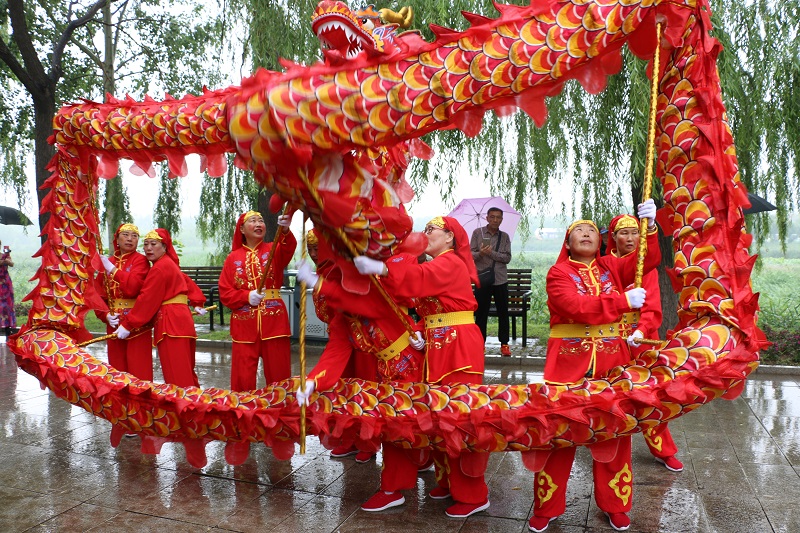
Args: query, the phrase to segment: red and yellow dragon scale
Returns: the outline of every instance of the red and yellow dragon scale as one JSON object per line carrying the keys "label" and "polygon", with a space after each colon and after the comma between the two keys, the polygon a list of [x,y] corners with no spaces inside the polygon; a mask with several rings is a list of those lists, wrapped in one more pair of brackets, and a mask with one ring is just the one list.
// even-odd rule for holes
{"label": "red and yellow dragon scale", "polygon": [[[472,26],[462,33],[435,26],[436,40],[428,44],[411,32],[380,31],[391,40],[365,37],[356,49],[337,49],[334,28],[355,35],[369,34],[357,17],[339,2],[321,2],[311,24],[327,47],[324,62],[309,66],[286,64],[285,73],[259,71],[239,87],[163,101],[113,100],[105,104],[89,102],[64,107],[53,120],[56,149],[45,207],[51,214],[36,288],[28,297],[34,304],[27,324],[10,343],[21,367],[60,397],[113,423],[112,444],[126,431],[141,434],[145,450],[156,452],[163,441],[183,441],[191,464],[204,465],[203,443],[212,440],[265,442],[281,458],[292,454],[299,434],[299,410],[293,394],[297,379],[275,383],[257,391],[187,388],[141,381],[100,361],[75,345],[74,337],[96,295],[90,291],[99,232],[90,203],[98,177],[113,178],[120,158],[130,158],[146,172],[153,161],[167,160],[173,174],[183,174],[185,154],[201,153],[212,176],[224,172],[224,153],[236,151],[237,160],[293,206],[308,212],[319,227],[343,227],[362,253],[386,258],[410,235],[411,225],[402,205],[412,194],[402,177],[410,157],[430,155],[419,135],[454,126],[468,135],[478,135],[486,109],[505,115],[520,108],[540,124],[546,119],[545,97],[557,94],[568,79],[576,79],[591,93],[604,89],[606,77],[620,70],[620,48],[626,44],[639,58],[652,59],[656,48],[655,22],[663,22],[657,115],[657,174],[664,187],[666,207],[660,222],[674,237],[676,286],[680,292],[679,322],[663,345],[601,379],[585,380],[570,386],[525,385],[433,386],[420,383],[382,384],[349,379],[315,396],[308,413],[311,432],[327,443],[354,441],[363,449],[375,448],[380,441],[394,441],[408,447],[533,452],[568,446],[595,445],[669,421],[718,397],[736,397],[766,342],[756,323],[758,304],[749,279],[753,263],[741,208],[748,202],[739,174],[732,136],[721,97],[716,61],[721,45],[710,36],[710,9],[705,0],[581,1],[537,1],[526,7],[497,5],[498,19],[465,13]],[[304,176],[323,198],[321,207],[303,185]]]}

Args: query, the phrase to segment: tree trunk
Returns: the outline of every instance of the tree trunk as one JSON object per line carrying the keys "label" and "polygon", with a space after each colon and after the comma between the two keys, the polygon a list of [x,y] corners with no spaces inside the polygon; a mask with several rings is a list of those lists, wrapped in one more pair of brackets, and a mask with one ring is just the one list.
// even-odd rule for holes
{"label": "tree trunk", "polygon": [[[113,250],[112,239],[117,227],[122,223],[123,209],[120,208],[125,202],[123,185],[120,171],[115,179],[107,180],[105,186],[104,211],[109,250]],[[115,54],[113,38],[113,29],[110,3],[102,7],[103,19],[104,47],[103,74],[104,101],[107,101],[107,95],[115,93]],[[97,221],[100,229],[100,221]]]}
{"label": "tree trunk", "polygon": [[[45,196],[49,193],[50,189],[42,189],[42,185],[50,177],[50,173],[46,168],[55,154],[55,148],[47,141],[53,130],[52,120],[55,114],[55,104],[52,91],[49,87],[44,89],[43,94],[38,98],[34,98],[35,130],[34,155],[38,205],[42,207]],[[50,217],[49,212],[39,213],[39,227],[41,233]],[[43,244],[46,237],[42,235],[40,239]]]}
{"label": "tree trunk", "polygon": [[257,209],[262,215],[265,225],[265,236],[268,240],[268,242],[272,242],[275,234],[278,229],[277,220],[278,215],[273,213],[269,209],[269,203],[273,193],[268,189],[261,187],[258,196],[258,204]]}
{"label": "tree trunk", "polygon": [[659,338],[664,339],[668,330],[673,328],[677,324],[678,295],[674,290],[670,279],[666,269],[674,268],[674,254],[672,246],[673,239],[670,235],[666,235],[660,231],[659,234],[659,241],[662,257],[661,263],[658,268],[659,280],[663,318],[661,326],[659,329]]}

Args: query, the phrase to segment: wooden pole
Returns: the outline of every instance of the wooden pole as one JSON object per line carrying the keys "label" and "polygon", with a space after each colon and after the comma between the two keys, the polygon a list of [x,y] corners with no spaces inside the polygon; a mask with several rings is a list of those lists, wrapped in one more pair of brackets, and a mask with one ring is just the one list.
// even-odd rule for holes
{"label": "wooden pole", "polygon": [[[278,241],[283,233],[283,227],[279,225],[274,237],[272,245],[257,291],[262,294],[265,285],[278,244]],[[285,204],[283,210],[282,208],[281,216],[287,213],[288,208],[288,204]]]}
{"label": "wooden pole", "polygon": [[[299,346],[300,376],[298,390],[305,390],[306,375],[305,330],[307,315],[307,302],[306,291],[307,287],[305,281],[300,281],[300,295]],[[300,407],[300,453],[305,455],[306,449],[306,406],[304,402]],[[302,237],[301,260],[305,262],[307,252],[305,226],[307,217],[304,214],[302,230]]]}

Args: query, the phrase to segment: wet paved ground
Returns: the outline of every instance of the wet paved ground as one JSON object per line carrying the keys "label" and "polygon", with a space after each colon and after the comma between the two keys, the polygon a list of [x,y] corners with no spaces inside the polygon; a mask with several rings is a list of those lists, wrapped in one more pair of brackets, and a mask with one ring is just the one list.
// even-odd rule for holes
{"label": "wet paved ground", "polygon": [[[126,438],[116,450],[109,445],[110,425],[40,389],[38,381],[18,369],[3,343],[0,347],[0,531],[65,532],[102,531],[222,531],[304,533],[327,532],[526,532],[532,504],[532,475],[522,465],[518,453],[493,454],[486,475],[490,488],[491,508],[468,519],[450,519],[443,514],[450,500],[434,501],[424,496],[434,485],[434,472],[420,473],[416,490],[407,493],[405,506],[380,513],[362,512],[358,506],[378,488],[381,458],[359,465],[351,458],[331,459],[315,438],[309,438],[307,454],[278,462],[264,446],[254,446],[249,460],[236,468],[225,463],[220,442],[207,446],[209,464],[201,470],[192,469],[184,460],[182,447],[166,444],[158,457],[141,454],[138,438]],[[634,437],[634,502],[631,531],[662,532],[800,532],[800,375],[772,375],[761,369],[747,383],[743,396],[733,401],[717,400],[670,424],[686,470],[672,474],[652,459],[641,437]],[[580,449],[570,481],[567,512],[550,525],[549,532],[611,531],[609,524],[592,500],[590,457],[586,449]],[[486,382],[519,383],[541,381],[541,361],[530,357],[490,358]],[[200,348],[197,359],[201,385],[227,387],[229,358],[226,348]],[[309,361],[315,361],[320,348],[309,349]],[[97,355],[105,353],[102,345],[95,348]]]}

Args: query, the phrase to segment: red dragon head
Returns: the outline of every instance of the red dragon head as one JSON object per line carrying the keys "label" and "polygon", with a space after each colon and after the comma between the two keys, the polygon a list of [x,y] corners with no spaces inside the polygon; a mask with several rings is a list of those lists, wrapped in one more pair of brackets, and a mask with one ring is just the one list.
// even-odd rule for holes
{"label": "red dragon head", "polygon": [[334,65],[339,65],[355,59],[363,53],[373,56],[389,53],[395,48],[393,42],[398,23],[382,24],[381,14],[370,5],[355,12],[341,1],[321,0],[311,18],[312,29],[322,45],[322,50],[327,62]]}

